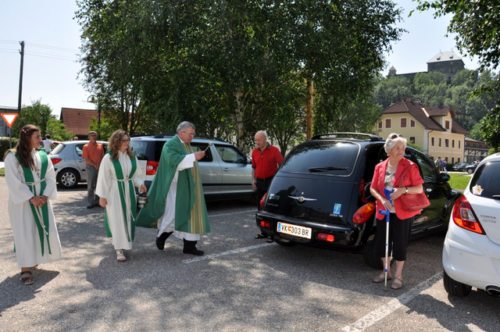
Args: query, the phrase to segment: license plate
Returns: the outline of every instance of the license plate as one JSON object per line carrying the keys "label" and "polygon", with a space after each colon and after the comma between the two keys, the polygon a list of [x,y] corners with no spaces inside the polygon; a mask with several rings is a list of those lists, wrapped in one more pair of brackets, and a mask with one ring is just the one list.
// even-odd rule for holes
{"label": "license plate", "polygon": [[311,239],[311,228],[304,227],[280,222],[278,222],[277,227],[277,232],[282,233],[308,239]]}

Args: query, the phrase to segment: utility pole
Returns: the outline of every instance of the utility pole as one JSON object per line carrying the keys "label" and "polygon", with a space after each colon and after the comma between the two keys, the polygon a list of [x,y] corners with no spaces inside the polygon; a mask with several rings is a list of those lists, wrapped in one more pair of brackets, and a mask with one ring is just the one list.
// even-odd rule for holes
{"label": "utility pole", "polygon": [[20,54],[21,54],[20,69],[19,89],[18,100],[18,110],[19,116],[21,112],[22,100],[22,92],[23,78],[23,74],[24,54],[24,50],[25,42],[23,41],[20,42],[21,47]]}

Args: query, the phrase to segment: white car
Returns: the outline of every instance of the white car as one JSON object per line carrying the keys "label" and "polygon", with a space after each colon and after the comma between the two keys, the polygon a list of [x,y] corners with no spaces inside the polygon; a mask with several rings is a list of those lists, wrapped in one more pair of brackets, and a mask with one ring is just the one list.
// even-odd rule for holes
{"label": "white car", "polygon": [[484,159],[478,166],[472,178],[461,196],[455,202],[450,219],[449,227],[445,239],[442,258],[444,270],[444,285],[446,290],[450,295],[459,296],[465,296],[469,294],[472,287],[486,291],[489,295],[500,296],[500,152]]}
{"label": "white car", "polygon": [[[56,175],[57,183],[59,184],[60,188],[69,189],[76,187],[81,182],[86,182],[87,177],[86,174],[86,166],[82,155],[83,153],[83,146],[90,141],[87,140],[80,140],[76,141],[69,141],[61,142],[53,149],[49,155],[52,161]],[[102,144],[103,144],[106,149],[108,143],[104,141],[97,141]]]}

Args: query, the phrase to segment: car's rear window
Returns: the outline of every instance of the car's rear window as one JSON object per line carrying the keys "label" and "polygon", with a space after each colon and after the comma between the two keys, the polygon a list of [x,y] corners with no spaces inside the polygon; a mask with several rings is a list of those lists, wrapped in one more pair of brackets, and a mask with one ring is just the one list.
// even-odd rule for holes
{"label": "car's rear window", "polygon": [[350,175],[353,169],[360,149],[359,144],[348,142],[316,141],[318,142],[312,142],[299,146],[290,152],[282,168],[282,171],[289,172],[300,173],[332,175]]}
{"label": "car's rear window", "polygon": [[500,199],[500,161],[491,161],[484,164],[477,170],[470,184],[470,191],[474,194],[483,197],[498,199]]}
{"label": "car's rear window", "polygon": [[160,141],[132,140],[131,143],[132,148],[136,155],[139,160],[159,161],[161,155],[161,151],[165,141]]}

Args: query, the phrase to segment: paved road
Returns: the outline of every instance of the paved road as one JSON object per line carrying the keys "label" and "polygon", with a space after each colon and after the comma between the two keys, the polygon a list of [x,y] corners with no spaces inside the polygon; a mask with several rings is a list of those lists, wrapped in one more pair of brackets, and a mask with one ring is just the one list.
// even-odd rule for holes
{"label": "paved road", "polygon": [[28,287],[20,284],[12,248],[11,232],[6,211],[6,187],[4,179],[0,179],[0,331],[76,331],[183,330],[206,331],[262,330],[407,331],[500,331],[500,300],[477,290],[465,299],[448,298],[442,284],[440,260],[443,236],[434,236],[411,242],[405,288],[401,291],[384,291],[383,286],[372,284],[373,270],[365,266],[360,255],[297,246],[288,248],[253,239],[256,232],[253,207],[244,201],[208,205],[213,232],[202,240],[201,248],[208,254],[200,258],[182,254],[182,242],[169,238],[165,251],[158,251],[153,243],[154,230],[139,228],[131,260],[126,263],[116,263],[110,240],[103,238],[102,210],[86,210],[83,189],[61,192],[55,206],[65,259],[44,266],[36,274],[36,284]]}

